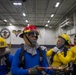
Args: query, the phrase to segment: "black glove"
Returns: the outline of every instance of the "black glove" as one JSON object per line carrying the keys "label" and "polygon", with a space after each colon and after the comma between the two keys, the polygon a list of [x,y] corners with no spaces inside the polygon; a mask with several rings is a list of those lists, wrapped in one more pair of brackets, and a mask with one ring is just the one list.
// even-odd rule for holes
{"label": "black glove", "polygon": [[38,72],[37,66],[38,68],[39,66],[38,65],[30,69],[30,74],[32,74],[36,75]]}

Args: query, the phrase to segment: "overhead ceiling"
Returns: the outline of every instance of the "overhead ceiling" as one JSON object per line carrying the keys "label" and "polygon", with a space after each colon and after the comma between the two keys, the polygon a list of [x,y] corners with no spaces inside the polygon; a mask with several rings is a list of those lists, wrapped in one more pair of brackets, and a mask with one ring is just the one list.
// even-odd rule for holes
{"label": "overhead ceiling", "polygon": [[[28,24],[32,24],[38,26],[45,26],[47,24],[50,26],[56,27],[57,24],[58,26],[58,24],[63,17],[74,9],[75,9],[76,5],[76,0],[22,0],[22,2],[23,4],[20,6],[15,6],[13,5],[13,1],[21,1],[21,0],[0,0],[0,25],[9,25],[11,23],[12,25],[19,26],[24,26]],[[60,2],[60,4],[58,8],[55,8],[55,4],[58,2]],[[50,18],[51,14],[55,14],[54,17],[51,18],[51,16]],[[25,16],[22,15],[23,12],[27,15]],[[5,18],[7,21],[8,22],[3,21]],[[28,23],[25,21],[28,20]],[[48,21],[48,20],[50,20],[49,24]]]}

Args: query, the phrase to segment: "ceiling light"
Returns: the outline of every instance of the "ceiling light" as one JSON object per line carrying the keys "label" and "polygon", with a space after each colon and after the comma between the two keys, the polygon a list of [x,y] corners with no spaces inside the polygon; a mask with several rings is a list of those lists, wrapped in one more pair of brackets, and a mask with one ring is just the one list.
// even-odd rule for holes
{"label": "ceiling light", "polygon": [[48,22],[49,24],[50,20],[48,20]]}
{"label": "ceiling light", "polygon": [[19,4],[19,2],[17,3],[13,3],[13,5],[22,5],[21,1]]}
{"label": "ceiling light", "polygon": [[47,27],[48,27],[48,24],[44,25]]}
{"label": "ceiling light", "polygon": [[57,2],[55,6],[56,7],[58,7],[60,3],[61,2]]}
{"label": "ceiling light", "polygon": [[3,21],[7,22],[7,20],[5,20]]}
{"label": "ceiling light", "polygon": [[28,22],[28,20],[25,21]]}
{"label": "ceiling light", "polygon": [[23,12],[23,16],[26,16],[25,12],[24,14]]}
{"label": "ceiling light", "polygon": [[53,17],[55,15],[53,14],[50,16]]}

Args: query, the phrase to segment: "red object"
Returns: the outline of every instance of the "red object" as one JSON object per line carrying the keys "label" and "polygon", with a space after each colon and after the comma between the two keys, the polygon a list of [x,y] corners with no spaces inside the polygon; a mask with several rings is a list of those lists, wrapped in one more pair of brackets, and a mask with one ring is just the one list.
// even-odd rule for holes
{"label": "red object", "polygon": [[75,44],[70,44],[71,47],[75,46],[73,45]]}
{"label": "red object", "polygon": [[32,25],[28,25],[30,26],[26,26],[23,31],[27,31],[28,30],[33,31],[37,31],[37,30],[36,26]]}
{"label": "red object", "polygon": [[23,31],[19,36],[19,37],[23,38],[24,33],[35,32],[37,32],[39,34],[38,30],[37,30],[36,26],[32,25],[28,25],[30,26],[26,26]]}
{"label": "red object", "polygon": [[38,67],[36,68],[40,71],[43,71],[44,69],[44,67]]}

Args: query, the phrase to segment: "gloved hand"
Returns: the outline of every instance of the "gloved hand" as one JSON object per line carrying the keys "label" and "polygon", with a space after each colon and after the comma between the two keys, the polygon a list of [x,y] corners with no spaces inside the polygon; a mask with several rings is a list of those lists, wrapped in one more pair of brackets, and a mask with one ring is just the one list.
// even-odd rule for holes
{"label": "gloved hand", "polygon": [[61,52],[61,50],[59,50],[58,49],[57,54]]}
{"label": "gloved hand", "polygon": [[61,50],[59,49],[55,46],[52,50],[52,51],[56,53]]}
{"label": "gloved hand", "polygon": [[40,46],[42,50],[48,51],[46,50],[48,49],[44,46]]}
{"label": "gloved hand", "polygon": [[37,67],[40,67],[38,65],[34,67],[29,69],[29,74],[33,74],[35,75],[39,72],[38,71]]}
{"label": "gloved hand", "polygon": [[5,54],[8,54],[12,51],[8,48],[5,49]]}

